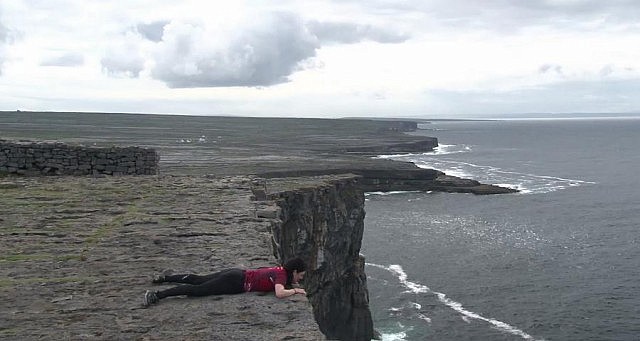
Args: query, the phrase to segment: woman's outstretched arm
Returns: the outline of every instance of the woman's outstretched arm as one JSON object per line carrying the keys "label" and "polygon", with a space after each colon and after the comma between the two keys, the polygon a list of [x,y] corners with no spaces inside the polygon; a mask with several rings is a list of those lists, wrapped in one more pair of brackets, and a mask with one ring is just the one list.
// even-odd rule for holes
{"label": "woman's outstretched arm", "polygon": [[284,285],[280,284],[275,284],[275,293],[276,297],[281,298],[289,297],[297,294],[306,295],[306,293],[304,289],[299,288],[285,289]]}

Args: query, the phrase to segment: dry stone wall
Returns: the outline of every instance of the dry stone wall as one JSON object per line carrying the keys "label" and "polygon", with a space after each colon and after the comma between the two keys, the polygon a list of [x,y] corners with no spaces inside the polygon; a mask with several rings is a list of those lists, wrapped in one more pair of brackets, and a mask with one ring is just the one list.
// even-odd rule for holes
{"label": "dry stone wall", "polygon": [[153,175],[158,173],[159,154],[153,149],[134,147],[90,147],[78,145],[71,145],[59,142],[44,142],[0,140],[0,173],[5,173],[25,175],[96,175],[100,174],[113,175]]}

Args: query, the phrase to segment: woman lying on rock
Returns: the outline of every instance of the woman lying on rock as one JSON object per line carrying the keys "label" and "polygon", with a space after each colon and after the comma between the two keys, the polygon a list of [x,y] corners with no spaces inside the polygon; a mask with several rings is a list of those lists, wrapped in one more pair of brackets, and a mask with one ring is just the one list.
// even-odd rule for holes
{"label": "woman lying on rock", "polygon": [[226,269],[209,275],[184,274],[178,275],[158,275],[154,277],[153,283],[181,283],[185,284],[159,291],[146,291],[143,302],[143,306],[147,307],[152,304],[158,303],[160,299],[172,296],[199,296],[233,294],[253,291],[260,292],[275,292],[276,297],[283,298],[298,294],[306,295],[305,289],[299,288],[285,289],[292,284],[297,284],[304,278],[306,267],[305,263],[299,258],[294,258],[287,261],[283,266],[252,269],[245,270],[237,268]]}

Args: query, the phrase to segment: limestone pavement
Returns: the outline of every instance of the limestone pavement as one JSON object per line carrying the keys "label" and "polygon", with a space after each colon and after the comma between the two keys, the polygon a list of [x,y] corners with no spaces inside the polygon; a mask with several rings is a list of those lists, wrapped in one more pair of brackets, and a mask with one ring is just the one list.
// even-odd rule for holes
{"label": "limestone pavement", "polygon": [[246,176],[216,177],[147,176],[143,177],[72,177],[0,178],[0,250],[0,340],[66,339],[115,340],[297,340],[322,339],[306,299],[277,299],[273,294],[257,295],[252,293],[230,296],[191,298],[169,298],[144,310],[141,306],[144,290],[161,287],[151,283],[152,275],[165,271],[207,273],[229,267],[253,267],[273,265],[275,261],[269,248],[269,219],[256,217],[255,211],[268,209],[270,204],[251,201],[251,178]]}

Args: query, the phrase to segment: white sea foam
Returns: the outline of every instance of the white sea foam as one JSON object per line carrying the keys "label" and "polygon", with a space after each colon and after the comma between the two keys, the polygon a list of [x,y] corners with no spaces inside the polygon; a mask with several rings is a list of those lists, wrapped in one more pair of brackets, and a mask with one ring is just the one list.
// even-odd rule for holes
{"label": "white sea foam", "polygon": [[415,302],[411,302],[411,307],[418,311],[417,313],[417,317],[422,320],[423,320],[428,323],[430,323],[432,322],[431,318],[430,318],[421,312],[420,311],[420,310],[422,307],[419,303]]}
{"label": "white sea foam", "polygon": [[487,322],[491,324],[497,329],[507,332],[514,335],[519,336],[526,340],[535,340],[535,338],[521,330],[501,321],[495,319],[489,318],[484,317],[478,314],[465,309],[461,303],[448,299],[444,293],[434,292],[437,296],[440,301],[454,310],[466,317],[483,321]]}
{"label": "white sea foam", "polygon": [[453,154],[464,153],[472,151],[472,147],[467,145],[458,145],[440,144],[431,151],[422,153],[413,153],[393,154],[379,155],[372,158],[379,159],[409,159],[424,156],[437,156]]}
{"label": "white sea foam", "polygon": [[414,282],[409,281],[407,275],[404,271],[400,265],[389,265],[388,269],[396,274],[401,283],[406,287],[413,293],[426,293],[430,291],[430,290],[427,286]]}
{"label": "white sea foam", "polygon": [[[407,292],[416,293],[425,293],[435,295],[439,301],[462,315],[461,317],[466,323],[471,319],[483,321],[491,324],[493,328],[518,336],[526,340],[537,340],[532,336],[521,330],[504,322],[492,318],[488,318],[464,308],[462,304],[447,297],[444,293],[433,291],[426,286],[415,282],[409,281],[406,273],[400,265],[391,265],[387,266],[371,263],[366,263],[366,265],[386,270],[395,275],[398,279],[400,283],[408,289]],[[430,318],[427,322],[431,322]]]}
{"label": "white sea foam", "polygon": [[400,332],[396,333],[381,333],[381,337],[382,341],[396,341],[407,340],[405,339],[407,335],[405,332],[404,332]]}
{"label": "white sea foam", "polygon": [[422,154],[409,153],[406,153],[402,154],[390,154],[374,156],[373,158],[376,159],[392,159],[401,158],[414,157]]}
{"label": "white sea foam", "polygon": [[428,323],[431,323],[432,322],[431,318],[428,317],[421,313],[418,313],[418,318],[423,320]]}
{"label": "white sea foam", "polygon": [[462,153],[470,152],[472,149],[472,147],[467,145],[455,145],[443,144],[439,144],[438,146],[434,148],[433,152],[429,152],[422,154],[425,155],[444,155]]}
{"label": "white sea foam", "polygon": [[[195,142],[200,143],[207,143],[208,141],[207,137],[204,135],[202,135],[196,139],[188,138],[181,138],[175,141],[178,143],[191,143]],[[217,141],[213,141],[214,143]]]}
{"label": "white sea foam", "polygon": [[525,190],[522,186],[521,184],[517,184],[499,183],[494,183],[494,185],[502,187],[514,189],[519,190]]}
{"label": "white sea foam", "polygon": [[466,168],[459,165],[452,164],[446,165],[441,162],[434,163],[434,162],[418,160],[404,160],[409,161],[414,163],[417,167],[427,169],[435,169],[443,172],[448,175],[463,178],[470,178],[474,176],[474,173],[468,172]]}
{"label": "white sea foam", "polygon": [[367,192],[366,191],[365,196],[376,195],[384,196],[388,195],[392,195],[408,193],[415,193],[420,191],[397,191],[381,192],[377,191],[375,192]]}
{"label": "white sea foam", "polygon": [[545,175],[540,175],[509,170],[493,166],[477,164],[438,157],[439,155],[425,153],[423,154],[410,154],[390,157],[390,159],[412,162],[420,168],[435,169],[450,175],[464,178],[468,178],[505,187],[518,189],[521,194],[531,194],[552,192],[572,187],[591,184],[596,182]]}
{"label": "white sea foam", "polygon": [[409,153],[377,156],[376,158],[396,160],[415,163],[417,167],[439,170],[449,175],[464,178],[468,178],[505,187],[518,189],[520,194],[532,194],[553,192],[567,188],[596,183],[588,181],[513,171],[492,166],[482,165],[450,159],[442,156],[453,154],[472,152],[474,147],[468,145],[440,144],[433,151],[422,153]]}

